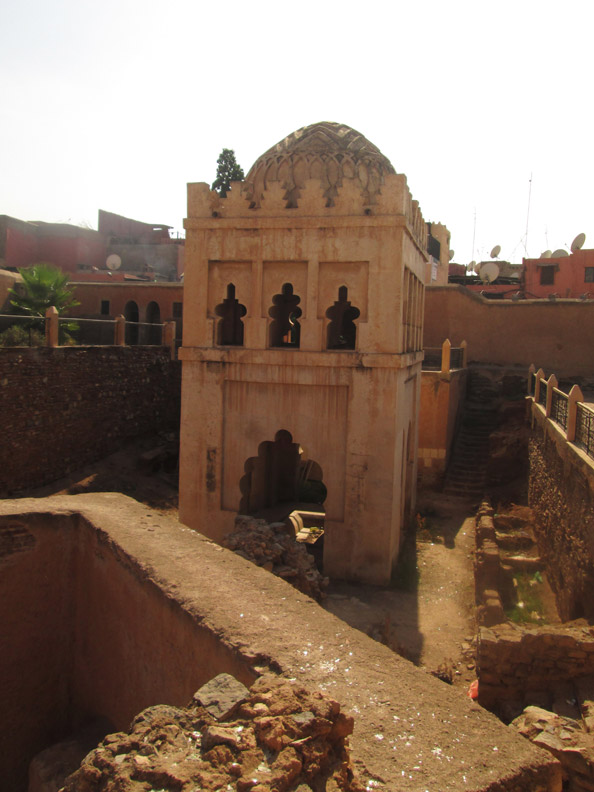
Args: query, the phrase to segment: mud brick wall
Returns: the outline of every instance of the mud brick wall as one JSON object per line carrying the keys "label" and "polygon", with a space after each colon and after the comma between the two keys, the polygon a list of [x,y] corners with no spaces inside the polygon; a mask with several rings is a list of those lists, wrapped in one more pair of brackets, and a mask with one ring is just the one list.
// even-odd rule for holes
{"label": "mud brick wall", "polygon": [[594,466],[577,449],[566,442],[560,430],[534,410],[533,414],[537,423],[529,445],[530,468],[529,479],[529,505],[533,508],[536,520],[533,527],[540,554],[546,563],[548,577],[556,596],[560,616],[564,621],[581,617],[594,618],[594,491]]}
{"label": "mud brick wall", "polygon": [[60,478],[78,467],[115,451],[126,441],[142,434],[179,427],[181,363],[169,359],[169,350],[161,347],[68,347],[62,348],[0,349],[0,498],[27,488],[40,486]]}
{"label": "mud brick wall", "polygon": [[519,709],[529,705],[537,705],[550,708],[555,685],[594,674],[594,628],[577,626],[541,627],[529,629],[509,624],[502,624],[490,628],[480,627],[477,654],[477,666],[479,682],[479,702],[488,709],[498,712],[507,701],[517,702]]}

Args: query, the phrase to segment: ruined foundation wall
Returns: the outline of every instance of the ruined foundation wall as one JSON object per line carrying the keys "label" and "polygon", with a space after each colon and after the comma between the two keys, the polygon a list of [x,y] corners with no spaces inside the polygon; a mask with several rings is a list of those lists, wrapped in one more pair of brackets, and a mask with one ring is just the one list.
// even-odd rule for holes
{"label": "ruined foundation wall", "polygon": [[145,433],[153,433],[163,429],[178,429],[181,383],[180,363],[170,360],[170,350],[162,347],[43,347],[0,349],[0,412],[3,428],[0,446],[0,497],[6,497],[23,489],[40,486],[68,474],[71,470],[115,451],[127,440]]}
{"label": "ruined foundation wall", "polygon": [[[120,720],[152,703],[181,703],[189,699],[196,686],[224,670],[247,682],[265,668],[332,695],[356,721],[351,741],[354,765],[367,789],[414,792],[430,789],[442,792],[559,792],[561,786],[559,765],[467,698],[330,614],[283,581],[177,523],[119,494],[97,494],[0,502],[2,522],[22,522],[36,537],[45,532],[59,559],[68,531],[77,555],[74,574],[55,568],[56,575],[70,585],[75,666],[69,689],[73,700],[110,718],[121,729]],[[44,663],[44,647],[27,636],[23,652],[2,670],[0,691],[7,690],[6,680],[24,690],[33,660],[19,667],[24,657]],[[9,558],[15,580],[26,562],[35,565],[39,590],[42,595],[44,557],[33,558],[45,546],[39,537],[36,544]],[[28,635],[31,627],[20,610],[15,587],[13,632],[3,644],[9,652],[21,643],[20,624]],[[2,760],[5,764],[17,747],[11,743],[13,722],[0,700],[3,715]],[[35,701],[29,698],[18,713],[27,730],[38,715]],[[28,607],[47,615],[46,605],[31,593]],[[3,766],[0,776],[10,790],[20,791]],[[50,632],[61,609],[58,603],[47,617]],[[53,515],[62,527],[54,530],[52,520],[36,522],[38,515]],[[0,603],[6,595],[4,574],[0,576]]]}
{"label": "ruined foundation wall", "polygon": [[564,434],[550,421],[545,418],[540,407],[533,405],[532,410],[535,426],[530,445],[529,503],[536,517],[534,529],[541,556],[546,560],[548,578],[556,595],[558,612],[564,621],[584,616],[589,619],[594,618],[594,520],[594,466],[578,448],[567,443]]}
{"label": "ruined foundation wall", "polygon": [[482,705],[498,713],[505,702],[514,702],[520,711],[524,706],[535,705],[551,708],[554,688],[562,682],[568,682],[594,673],[594,629],[580,626],[538,627],[532,628],[505,623],[488,628],[483,626],[479,630],[477,661],[479,673],[479,700]]}
{"label": "ruined foundation wall", "polygon": [[[0,712],[0,789],[23,790],[28,764],[34,754],[95,719],[105,719],[116,730],[127,729],[134,716],[146,706],[161,703],[186,705],[195,690],[219,672],[227,671],[248,685],[257,677],[245,660],[185,611],[175,599],[175,591],[162,591],[153,578],[153,571],[121,550],[106,532],[99,531],[84,517],[47,513],[11,518],[0,517],[0,620],[3,646],[0,656]],[[141,506],[134,516],[134,529],[147,536],[158,528],[157,517]],[[106,503],[120,500],[118,495],[106,494]],[[119,512],[122,522],[130,516]]]}

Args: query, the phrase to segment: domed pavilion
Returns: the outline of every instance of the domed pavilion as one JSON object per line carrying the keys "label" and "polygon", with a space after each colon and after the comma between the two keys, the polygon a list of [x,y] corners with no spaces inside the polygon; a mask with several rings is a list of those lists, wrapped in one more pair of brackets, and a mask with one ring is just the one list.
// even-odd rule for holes
{"label": "domed pavilion", "polygon": [[331,577],[388,584],[398,557],[404,525],[414,507],[427,235],[426,224],[402,174],[397,174],[389,160],[360,133],[343,124],[324,122],[299,129],[258,157],[243,182],[234,183],[224,199],[203,183],[189,184],[184,295],[182,422],[180,462],[180,520],[217,541],[232,531],[236,514],[244,513],[299,526],[312,519],[323,526],[323,572]]}

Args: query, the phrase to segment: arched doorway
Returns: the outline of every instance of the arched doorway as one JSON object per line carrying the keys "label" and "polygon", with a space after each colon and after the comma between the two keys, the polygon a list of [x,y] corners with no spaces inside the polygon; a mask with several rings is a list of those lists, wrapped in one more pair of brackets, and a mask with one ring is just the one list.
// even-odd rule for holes
{"label": "arched doorway", "polygon": [[244,475],[240,481],[241,499],[239,511],[245,514],[258,514],[272,509],[280,515],[284,512],[288,513],[298,504],[317,506],[323,511],[323,504],[326,499],[327,491],[323,481],[323,471],[319,464],[307,457],[307,453],[299,444],[294,442],[291,433],[285,430],[281,430],[276,433],[274,440],[260,443],[257,456],[248,458],[244,466]]}
{"label": "arched doorway", "polygon": [[[152,301],[147,305],[146,314],[146,323],[153,325],[160,325],[161,321],[160,308],[158,302]],[[147,327],[147,343],[151,345],[160,345],[162,342],[162,328],[160,327]]]}
{"label": "arched doorway", "polygon": [[139,318],[139,311],[137,303],[133,301],[130,301],[125,304],[124,315],[126,321],[125,336],[125,341],[127,345],[137,345],[139,342],[139,330],[138,326]]}

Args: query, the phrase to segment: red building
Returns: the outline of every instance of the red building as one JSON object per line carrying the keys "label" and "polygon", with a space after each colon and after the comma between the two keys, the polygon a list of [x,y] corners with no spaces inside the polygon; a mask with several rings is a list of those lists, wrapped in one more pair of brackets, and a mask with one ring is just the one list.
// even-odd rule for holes
{"label": "red building", "polygon": [[583,299],[594,298],[594,249],[588,250],[578,250],[564,257],[531,259],[527,258],[523,260],[524,267],[523,282],[525,297],[530,298],[536,297],[545,298],[553,296],[561,298],[579,298]]}

